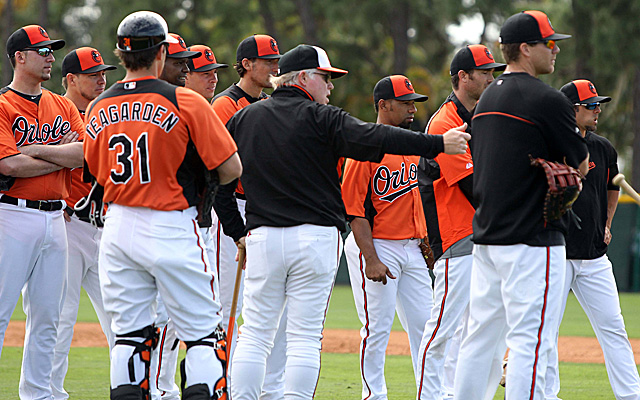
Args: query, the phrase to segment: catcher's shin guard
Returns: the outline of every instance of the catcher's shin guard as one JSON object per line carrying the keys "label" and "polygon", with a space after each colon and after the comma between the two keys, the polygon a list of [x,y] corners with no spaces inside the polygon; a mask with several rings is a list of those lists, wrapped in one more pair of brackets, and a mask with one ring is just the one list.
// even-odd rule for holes
{"label": "catcher's shin guard", "polygon": [[[180,365],[181,381],[181,388],[183,395],[183,400],[228,400],[226,380],[227,371],[226,344],[226,336],[223,328],[219,325],[211,334],[204,338],[194,341],[186,341],[187,355]],[[198,371],[210,376],[202,376],[200,379],[196,378],[191,380],[203,382],[204,381],[209,383],[203,383],[193,384],[185,389],[187,381],[187,374],[186,357],[189,357],[191,351],[198,346],[204,346],[212,348],[215,355],[221,366],[221,377],[210,377],[211,371],[210,367]],[[213,384],[213,394],[211,397],[209,389],[210,384]]]}
{"label": "catcher's shin guard", "polygon": [[[116,335],[115,347],[112,351],[112,362],[117,362],[122,355],[121,349],[117,346],[130,346],[134,349],[127,360],[128,378],[129,382],[125,384],[120,384],[111,390],[111,400],[131,400],[136,399],[150,400],[149,385],[149,381],[151,354],[151,350],[156,347],[158,340],[158,330],[152,324],[143,329],[120,335]],[[136,364],[139,371],[142,366],[143,375],[141,379],[136,378]]]}

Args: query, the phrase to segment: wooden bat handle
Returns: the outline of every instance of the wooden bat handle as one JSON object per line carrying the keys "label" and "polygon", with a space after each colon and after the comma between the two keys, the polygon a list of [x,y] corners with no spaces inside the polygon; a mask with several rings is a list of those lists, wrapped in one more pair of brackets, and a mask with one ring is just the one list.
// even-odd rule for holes
{"label": "wooden bat handle", "polygon": [[237,307],[238,299],[242,277],[242,269],[245,261],[246,251],[244,247],[238,247],[238,260],[235,283],[232,302],[229,318],[229,322],[228,327],[226,348],[227,352],[227,361],[229,359],[233,337],[233,333],[235,328],[235,319]]}
{"label": "wooden bat handle", "polygon": [[624,174],[617,174],[612,180],[613,184],[619,186],[640,206],[640,196],[626,180]]}

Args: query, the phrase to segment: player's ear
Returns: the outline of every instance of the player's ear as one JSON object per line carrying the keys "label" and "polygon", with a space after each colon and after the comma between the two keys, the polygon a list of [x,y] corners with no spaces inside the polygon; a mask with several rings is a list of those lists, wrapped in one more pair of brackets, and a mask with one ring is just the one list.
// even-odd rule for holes
{"label": "player's ear", "polygon": [[252,69],[252,61],[246,58],[243,58],[241,62],[242,67],[246,70],[248,71]]}
{"label": "player's ear", "polygon": [[388,103],[383,99],[379,99],[378,104],[378,109],[381,110],[388,111]]}

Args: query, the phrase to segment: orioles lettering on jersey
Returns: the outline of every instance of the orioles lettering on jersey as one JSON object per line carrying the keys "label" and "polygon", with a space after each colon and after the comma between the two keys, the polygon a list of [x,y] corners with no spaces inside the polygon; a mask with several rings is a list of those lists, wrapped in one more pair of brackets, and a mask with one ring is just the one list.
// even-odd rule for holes
{"label": "orioles lettering on jersey", "polygon": [[171,131],[178,123],[180,119],[173,111],[166,115],[168,108],[149,102],[144,103],[137,101],[132,102],[123,102],[119,105],[112,104],[105,108],[98,109],[97,114],[92,116],[88,122],[86,129],[87,134],[93,139],[107,126],[121,122],[137,121],[142,122],[149,122],[159,127],[167,133]]}
{"label": "orioles lettering on jersey", "polygon": [[417,179],[417,165],[413,163],[410,164],[408,174],[406,172],[406,167],[403,161],[399,170],[392,171],[385,165],[381,165],[377,168],[373,178],[373,189],[378,196],[380,196],[380,200],[392,202],[401,196],[409,192],[414,188],[418,186]]}
{"label": "orioles lettering on jersey", "polygon": [[63,116],[57,115],[52,124],[45,123],[40,126],[40,121],[36,119],[35,124],[31,124],[26,117],[22,116],[17,117],[13,123],[11,128],[17,141],[15,146],[20,146],[40,143],[55,144],[59,143],[63,136],[71,131],[71,125],[69,121],[64,120]]}

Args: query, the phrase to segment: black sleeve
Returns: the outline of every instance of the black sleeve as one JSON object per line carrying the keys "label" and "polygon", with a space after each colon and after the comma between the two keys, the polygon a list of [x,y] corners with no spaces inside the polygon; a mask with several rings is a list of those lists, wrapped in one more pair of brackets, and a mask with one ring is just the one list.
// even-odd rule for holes
{"label": "black sleeve", "polygon": [[573,167],[578,169],[580,163],[585,159],[588,153],[585,139],[580,135],[575,119],[575,112],[571,103],[565,95],[558,91],[554,90],[546,94],[539,103],[541,110],[535,115],[539,116],[539,126],[550,150],[551,160],[556,161],[564,162]]}
{"label": "black sleeve", "polygon": [[236,199],[234,194],[238,183],[238,178],[229,184],[219,186],[214,202],[213,207],[223,227],[224,234],[232,238],[236,242],[242,237],[246,235],[246,227],[238,208]]}
{"label": "black sleeve", "polygon": [[337,151],[339,156],[351,158],[360,161],[380,162],[385,154],[416,155],[433,158],[444,150],[444,145],[442,135],[429,135],[387,125],[367,123],[356,118],[336,107],[328,107],[321,111],[326,113],[323,118],[328,125],[328,131],[333,133],[334,147]]}
{"label": "black sleeve", "polygon": [[620,187],[613,184],[612,179],[619,173],[619,169],[617,163],[617,153],[615,149],[611,143],[607,140],[604,142],[607,144],[606,148],[608,159],[608,175],[607,190],[612,190],[619,191]]}
{"label": "black sleeve", "polygon": [[473,174],[470,174],[457,182],[459,187],[469,202],[476,210],[477,204],[473,196]]}

